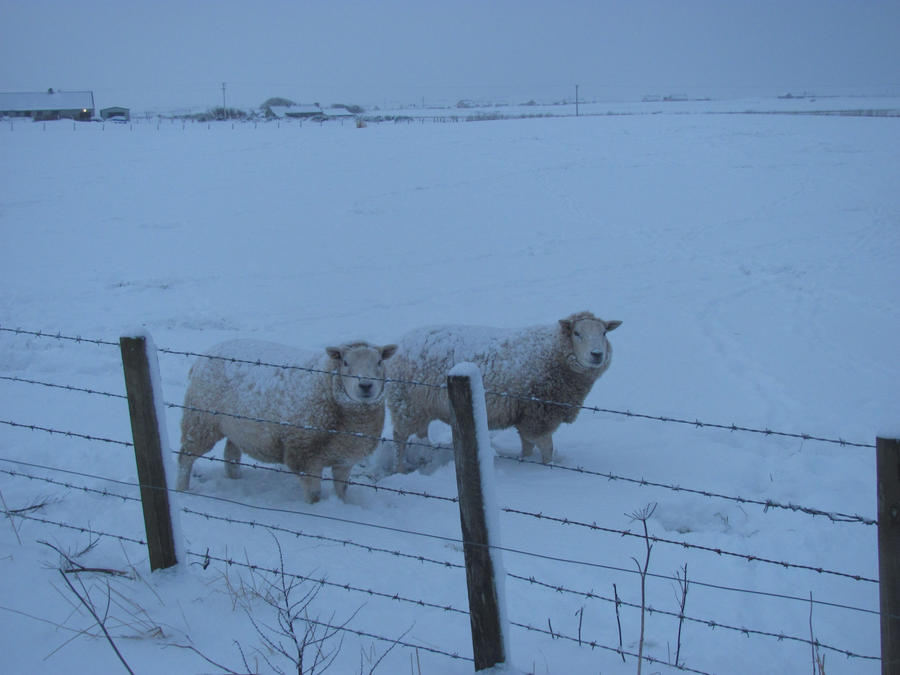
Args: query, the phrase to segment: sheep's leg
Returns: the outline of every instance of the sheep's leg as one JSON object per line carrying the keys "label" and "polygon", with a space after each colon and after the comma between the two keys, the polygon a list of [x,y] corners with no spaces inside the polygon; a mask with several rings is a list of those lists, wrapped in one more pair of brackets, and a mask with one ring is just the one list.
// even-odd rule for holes
{"label": "sheep's leg", "polygon": [[179,454],[178,459],[178,473],[176,485],[176,490],[181,491],[187,491],[189,487],[190,475],[193,464],[197,456],[182,449]]}
{"label": "sheep's leg", "polygon": [[188,412],[182,424],[182,446],[178,458],[178,475],[176,483],[176,490],[185,491],[189,488],[191,470],[196,459],[210,451],[218,441],[222,438],[217,429],[204,428],[202,420],[198,421],[197,416]]}
{"label": "sheep's leg", "polygon": [[517,429],[520,437],[521,445],[521,456],[523,459],[531,456],[535,445],[534,441],[526,436],[522,431]]}
{"label": "sheep's leg", "polygon": [[536,444],[541,453],[541,458],[543,463],[548,463],[552,461],[554,449],[553,446],[552,434],[550,433],[540,436],[536,439]]}
{"label": "sheep's leg", "polygon": [[346,501],[346,496],[349,478],[353,464],[340,464],[338,465],[332,465],[332,471],[335,491],[337,495],[342,501]]}
{"label": "sheep's leg", "polygon": [[226,476],[231,479],[236,479],[240,477],[240,462],[242,454],[241,450],[229,439],[227,439],[224,451],[225,466]]}
{"label": "sheep's leg", "polygon": [[321,497],[321,475],[324,467],[321,464],[308,466],[305,470],[301,471],[295,468],[294,470],[300,474],[300,480],[306,501],[311,504],[319,501]]}
{"label": "sheep's leg", "polygon": [[403,474],[407,473],[405,458],[406,441],[410,435],[399,431],[395,427],[393,434],[393,438],[396,450],[396,468],[397,472]]}

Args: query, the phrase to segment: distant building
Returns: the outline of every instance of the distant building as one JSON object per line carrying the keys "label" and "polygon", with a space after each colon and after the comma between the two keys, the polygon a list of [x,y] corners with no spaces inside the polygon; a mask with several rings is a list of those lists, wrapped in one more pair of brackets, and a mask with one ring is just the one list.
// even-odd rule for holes
{"label": "distant building", "polygon": [[112,106],[114,107],[108,107],[100,110],[100,115],[101,119],[106,120],[112,119],[113,120],[123,120],[127,121],[130,120],[130,109],[122,107]]}
{"label": "distant building", "polygon": [[324,112],[319,105],[293,105],[289,106],[281,105],[272,105],[265,108],[266,117],[287,118],[321,118],[326,116]]}
{"label": "distant building", "polygon": [[64,118],[87,121],[93,118],[95,110],[93,92],[89,91],[73,92],[57,92],[51,89],[45,92],[0,93],[0,116],[25,117],[31,117],[35,120],[51,120]]}

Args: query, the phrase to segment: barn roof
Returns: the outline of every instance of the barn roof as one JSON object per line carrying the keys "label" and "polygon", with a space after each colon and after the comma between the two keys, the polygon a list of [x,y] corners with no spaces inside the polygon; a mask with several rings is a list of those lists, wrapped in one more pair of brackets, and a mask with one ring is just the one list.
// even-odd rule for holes
{"label": "barn roof", "polygon": [[313,105],[296,105],[288,106],[274,105],[268,107],[273,115],[280,118],[294,116],[311,116],[324,114],[324,111],[319,106]]}
{"label": "barn roof", "polygon": [[36,92],[0,93],[0,111],[11,112],[49,111],[66,110],[93,110],[94,106],[93,95],[92,91],[80,91],[78,92]]}

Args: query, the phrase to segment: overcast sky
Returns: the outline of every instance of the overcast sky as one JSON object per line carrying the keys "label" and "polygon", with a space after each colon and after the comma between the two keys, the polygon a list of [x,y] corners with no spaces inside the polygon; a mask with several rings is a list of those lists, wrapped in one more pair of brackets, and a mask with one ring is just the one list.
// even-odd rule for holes
{"label": "overcast sky", "polygon": [[573,96],[576,82],[583,98],[606,100],[675,93],[710,96],[735,96],[807,91],[818,93],[900,93],[900,0],[552,0],[461,0],[278,1],[252,0],[206,2],[187,0],[0,0],[0,91],[94,90],[96,106],[125,105],[138,111],[221,106],[223,81],[228,105],[254,108],[270,96],[284,96],[299,102],[380,104],[454,102],[461,98],[517,103],[526,100],[551,101]]}

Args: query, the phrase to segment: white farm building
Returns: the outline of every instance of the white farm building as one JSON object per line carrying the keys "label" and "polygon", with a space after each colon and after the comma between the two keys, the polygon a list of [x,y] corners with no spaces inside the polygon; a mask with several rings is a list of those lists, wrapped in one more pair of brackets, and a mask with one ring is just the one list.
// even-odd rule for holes
{"label": "white farm building", "polygon": [[93,91],[64,92],[51,90],[44,92],[0,93],[0,116],[17,117],[31,117],[35,120],[72,119],[87,121],[93,118],[95,110]]}

